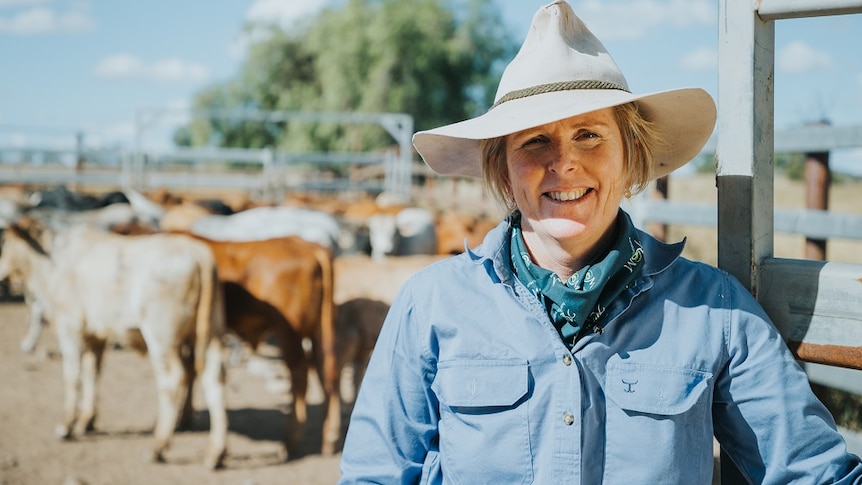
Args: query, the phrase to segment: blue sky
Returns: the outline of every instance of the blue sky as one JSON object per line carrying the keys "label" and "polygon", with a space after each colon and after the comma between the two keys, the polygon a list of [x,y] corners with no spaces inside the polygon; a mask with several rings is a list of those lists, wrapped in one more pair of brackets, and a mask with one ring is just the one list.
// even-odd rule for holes
{"label": "blue sky", "polygon": [[[126,2],[82,0],[0,0],[0,135],[0,145],[74,145],[75,132],[83,131],[87,145],[134,147],[136,113],[168,107],[179,114],[199,89],[237,76],[248,40],[242,26],[248,21],[275,21],[287,24],[335,0],[201,0]],[[575,11],[604,43],[625,74],[634,93],[686,86],[701,86],[717,97],[717,0],[571,0]],[[776,28],[776,65],[775,100],[777,129],[799,126],[826,117],[836,126],[862,126],[862,58],[858,52],[862,15],[778,21]],[[533,14],[546,0],[496,0],[516,40],[523,40]],[[833,169],[862,175],[862,150],[846,150],[833,154]],[[166,132],[183,116],[166,114],[156,119],[144,143],[167,144],[157,133]]]}

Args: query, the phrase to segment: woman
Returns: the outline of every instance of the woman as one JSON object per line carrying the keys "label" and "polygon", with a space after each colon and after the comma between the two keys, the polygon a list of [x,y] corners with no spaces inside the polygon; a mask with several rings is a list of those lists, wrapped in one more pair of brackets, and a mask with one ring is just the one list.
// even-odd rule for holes
{"label": "woman", "polygon": [[483,116],[417,134],[413,142],[427,164],[438,173],[483,177],[488,187],[512,212],[476,249],[428,267],[405,285],[388,314],[354,408],[342,458],[342,483],[566,483],[709,484],[713,474],[713,435],[748,479],[756,483],[862,483],[862,462],[849,453],[827,410],[813,396],[806,378],[759,305],[741,285],[721,270],[681,258],[682,244],[665,245],[635,228],[620,207],[621,200],[695,157],[708,138],[715,124],[715,104],[701,89],[683,89],[645,95],[629,94],[625,79],[604,48],[562,0],[538,10],[522,48],[502,76],[495,105]]}

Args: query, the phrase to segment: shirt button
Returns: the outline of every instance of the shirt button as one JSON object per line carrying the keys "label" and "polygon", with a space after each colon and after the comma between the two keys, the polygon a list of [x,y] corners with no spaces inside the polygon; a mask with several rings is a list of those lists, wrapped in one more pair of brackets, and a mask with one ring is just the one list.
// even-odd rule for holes
{"label": "shirt button", "polygon": [[569,354],[565,354],[563,358],[563,362],[566,366],[570,366],[572,363],[572,358]]}
{"label": "shirt button", "polygon": [[563,417],[563,422],[568,426],[573,424],[575,420],[573,414],[569,413],[565,413]]}

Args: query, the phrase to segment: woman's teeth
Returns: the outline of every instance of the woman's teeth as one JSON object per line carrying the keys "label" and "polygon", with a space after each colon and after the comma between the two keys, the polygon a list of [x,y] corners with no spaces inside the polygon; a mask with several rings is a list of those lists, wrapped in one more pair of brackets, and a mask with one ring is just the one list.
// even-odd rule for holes
{"label": "woman's teeth", "polygon": [[582,190],[577,190],[561,192],[550,192],[546,194],[553,199],[559,201],[567,201],[576,200],[582,197],[587,193],[587,189],[580,189]]}

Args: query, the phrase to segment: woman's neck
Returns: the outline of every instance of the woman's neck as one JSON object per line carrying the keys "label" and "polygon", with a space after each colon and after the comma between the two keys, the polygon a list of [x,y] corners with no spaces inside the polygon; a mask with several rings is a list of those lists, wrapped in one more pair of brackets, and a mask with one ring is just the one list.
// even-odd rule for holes
{"label": "woman's neck", "polygon": [[596,241],[580,241],[575,238],[562,241],[554,238],[541,236],[526,227],[522,227],[522,232],[525,244],[534,263],[541,267],[553,272],[564,282],[580,269],[603,258],[613,245],[617,235],[617,224],[613,223]]}

